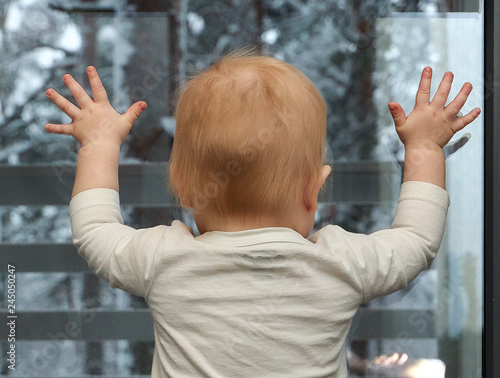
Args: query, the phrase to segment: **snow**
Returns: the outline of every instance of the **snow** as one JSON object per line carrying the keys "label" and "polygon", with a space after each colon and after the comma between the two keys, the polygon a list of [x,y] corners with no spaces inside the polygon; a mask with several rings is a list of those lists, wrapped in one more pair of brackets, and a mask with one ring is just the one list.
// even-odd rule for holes
{"label": "snow", "polygon": [[81,34],[79,30],[75,24],[68,24],[66,27],[59,40],[60,46],[69,51],[75,51],[73,52],[79,51],[82,47],[82,41]]}
{"label": "snow", "polygon": [[198,14],[194,12],[188,12],[187,17],[188,25],[191,31],[194,35],[198,35],[204,31],[205,27],[205,22],[203,18]]}
{"label": "snow", "polygon": [[13,32],[19,30],[22,20],[22,12],[18,6],[16,5],[18,4],[12,4],[8,9],[8,10],[4,26],[6,31]]}
{"label": "snow", "polygon": [[[54,66],[55,62],[60,60],[64,58],[64,53],[58,50],[54,50],[53,48],[46,47],[37,49],[35,53],[36,55],[36,59],[38,63],[41,68],[49,69]],[[37,81],[40,83],[41,85],[41,81]]]}
{"label": "snow", "polygon": [[280,34],[278,30],[274,28],[266,31],[261,35],[261,39],[263,42],[268,44],[271,45],[275,44],[278,39]]}

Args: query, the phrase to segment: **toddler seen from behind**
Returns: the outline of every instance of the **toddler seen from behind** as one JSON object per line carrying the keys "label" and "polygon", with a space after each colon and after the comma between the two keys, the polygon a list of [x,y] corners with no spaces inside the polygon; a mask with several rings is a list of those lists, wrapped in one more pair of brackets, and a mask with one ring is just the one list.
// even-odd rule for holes
{"label": "toddler seen from behind", "polygon": [[407,116],[398,103],[388,104],[406,153],[403,183],[392,228],[367,235],[351,233],[331,224],[311,236],[318,195],[331,168],[323,164],[326,134],[326,104],[312,82],[296,68],[277,59],[239,51],[230,54],[190,79],[181,93],[176,110],[176,128],[170,166],[170,185],[184,208],[192,209],[200,236],[179,221],[139,231],[122,224],[118,191],[118,166],[120,145],[147,104],[138,101],[121,116],[112,108],[94,67],[87,68],[93,100],[69,74],[62,77],[79,106],[74,105],[51,88],[46,95],[73,120],[69,125],[46,124],[48,132],[71,135],[81,143],[70,209],[74,244],[93,270],[112,285],[146,299],[154,320],[155,347],[152,377],[346,377],[345,340],[355,313],[362,303],[406,287],[435,257],[442,239],[449,199],[445,189],[444,144],[479,115],[479,109],[457,118],[472,88],[467,82],[453,101],[446,105],[453,76],[447,72],[431,102],[430,98],[431,68],[423,70],[414,110]]}

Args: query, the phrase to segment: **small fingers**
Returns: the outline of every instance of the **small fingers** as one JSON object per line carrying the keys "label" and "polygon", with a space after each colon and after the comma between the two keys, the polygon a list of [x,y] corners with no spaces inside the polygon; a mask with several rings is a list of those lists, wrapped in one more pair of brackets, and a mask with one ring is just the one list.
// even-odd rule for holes
{"label": "small fingers", "polygon": [[132,124],[142,113],[147,107],[147,103],[143,101],[139,101],[130,106],[124,114],[124,117]]}
{"label": "small fingers", "polygon": [[87,74],[89,79],[90,85],[92,92],[93,98],[95,102],[107,102],[108,100],[107,94],[103,86],[96,69],[92,65],[87,68]]}
{"label": "small fingers", "polygon": [[392,117],[394,121],[395,125],[396,128],[400,127],[406,123],[406,119],[407,119],[406,115],[400,104],[396,102],[390,102],[388,105]]}
{"label": "small fingers", "polygon": [[481,111],[479,108],[476,108],[464,116],[456,118],[456,119],[452,124],[452,131],[455,133],[461,130],[471,123],[480,115]]}
{"label": "small fingers", "polygon": [[430,98],[430,94],[432,75],[432,69],[429,67],[425,67],[422,73],[420,82],[416,97],[416,105],[428,105]]}
{"label": "small fingers", "polygon": [[63,77],[63,81],[79,105],[83,107],[93,102],[92,100],[81,86],[70,74],[65,74]]}
{"label": "small fingers", "polygon": [[469,83],[465,83],[462,87],[460,91],[457,95],[452,102],[451,102],[446,106],[445,111],[446,115],[450,117],[454,117],[458,115],[460,111],[466,102],[472,90],[472,85]]}
{"label": "small fingers", "polygon": [[399,355],[396,353],[392,353],[394,354],[388,357],[383,361],[382,361],[381,365],[384,366],[391,366],[395,364],[399,358]]}
{"label": "small fingers", "polygon": [[72,124],[58,124],[46,123],[44,127],[46,131],[52,133],[56,134],[73,135],[73,130],[74,128]]}
{"label": "small fingers", "polygon": [[432,104],[439,108],[443,108],[447,101],[453,80],[454,75],[450,72],[446,72],[444,75],[442,80],[432,101]]}
{"label": "small fingers", "polygon": [[73,104],[67,99],[58,93],[58,92],[51,88],[46,91],[46,96],[61,110],[72,119],[76,117],[80,109]]}
{"label": "small fingers", "polygon": [[406,363],[409,357],[406,353],[402,353],[399,357],[399,360],[397,361],[397,365],[402,365]]}

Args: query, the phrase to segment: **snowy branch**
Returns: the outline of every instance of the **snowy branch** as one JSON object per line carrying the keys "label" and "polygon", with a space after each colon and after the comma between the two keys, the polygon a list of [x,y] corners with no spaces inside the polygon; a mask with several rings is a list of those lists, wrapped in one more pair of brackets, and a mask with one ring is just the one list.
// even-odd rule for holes
{"label": "snowy branch", "polygon": [[50,48],[50,49],[63,52],[66,56],[71,57],[78,55],[75,52],[65,49],[62,47],[51,45],[44,43],[40,43],[35,45],[31,46],[29,50],[24,50],[23,52],[24,54],[28,54],[32,52],[37,49],[44,48]]}
{"label": "snowy branch", "polygon": [[43,93],[45,93],[45,90],[51,81],[52,82],[55,78],[57,68],[58,69],[66,69],[75,66],[75,64],[68,64],[52,67],[50,74],[43,82],[41,86],[37,90],[33,91],[23,103],[15,106],[13,111],[9,115],[4,118],[3,125],[7,127],[2,128],[4,132],[9,132],[9,125],[20,119],[24,110],[25,106],[33,101]]}
{"label": "snowy branch", "polygon": [[24,141],[16,143],[14,145],[7,147],[3,147],[1,151],[0,152],[0,161],[2,161],[6,160],[13,154],[19,154],[24,152],[27,151],[32,148],[32,141]]}

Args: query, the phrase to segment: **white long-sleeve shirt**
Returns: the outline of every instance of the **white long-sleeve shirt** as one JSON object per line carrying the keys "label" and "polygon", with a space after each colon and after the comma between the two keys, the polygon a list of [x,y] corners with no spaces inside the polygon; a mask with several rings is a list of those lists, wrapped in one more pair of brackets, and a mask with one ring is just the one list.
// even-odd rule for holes
{"label": "white long-sleeve shirt", "polygon": [[336,226],[326,226],[307,240],[289,228],[266,228],[236,232],[211,232],[195,237],[189,227],[175,220],[171,225],[138,230],[122,225],[118,192],[108,189],[94,189],[83,192],[73,198],[70,205],[74,243],[91,268],[113,286],[145,298],[153,314],[155,341],[152,377],[347,377],[344,344],[352,319],[361,303],[405,287],[434,259],[442,239],[449,200],[445,190],[431,184],[419,182],[408,182],[403,184],[392,228],[367,235],[350,233]]}

